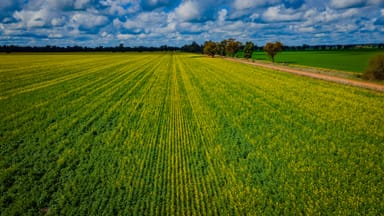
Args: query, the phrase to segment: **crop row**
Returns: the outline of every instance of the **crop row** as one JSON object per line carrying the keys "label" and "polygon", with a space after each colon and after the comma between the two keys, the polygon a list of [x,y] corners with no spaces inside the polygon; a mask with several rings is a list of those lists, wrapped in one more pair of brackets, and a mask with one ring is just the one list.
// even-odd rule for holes
{"label": "crop row", "polygon": [[[384,121],[377,109],[383,103],[382,94],[368,92],[358,89],[305,78],[301,78],[286,74],[281,74],[248,66],[238,68],[229,62],[205,59],[204,61],[190,63],[191,79],[200,91],[212,113],[216,113],[223,130],[218,138],[222,144],[224,155],[222,159],[227,162],[225,167],[231,167],[234,174],[240,182],[236,182],[231,190],[243,191],[254,190],[234,198],[233,206],[240,211],[245,203],[249,205],[244,210],[253,209],[260,212],[272,211],[277,214],[291,213],[295,211],[308,214],[325,212],[346,211],[375,213],[384,207],[380,203],[382,188],[378,179],[382,174],[381,150],[384,139],[382,127]],[[252,193],[258,194],[254,200],[247,199]],[[359,202],[362,196],[368,198],[363,202]],[[230,173],[230,170],[221,173]]]}
{"label": "crop row", "polygon": [[8,60],[0,63],[1,106],[0,117],[0,173],[1,191],[0,209],[3,215],[32,214],[47,210],[50,214],[77,215],[200,215],[291,214],[380,214],[384,208],[382,203],[384,188],[381,181],[384,177],[383,150],[383,94],[248,66],[222,60],[187,54],[168,53],[134,54],[43,55],[7,56]]}

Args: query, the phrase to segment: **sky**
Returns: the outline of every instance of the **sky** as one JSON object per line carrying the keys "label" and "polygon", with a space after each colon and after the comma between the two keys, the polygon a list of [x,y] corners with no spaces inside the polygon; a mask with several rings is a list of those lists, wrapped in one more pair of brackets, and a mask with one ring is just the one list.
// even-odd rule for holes
{"label": "sky", "polygon": [[260,46],[270,41],[280,41],[286,45],[298,45],[307,44],[311,45],[340,44],[384,43],[384,0],[231,0],[92,0],[0,0],[0,45],[16,45],[39,46],[51,45],[60,46],[86,46],[90,47],[105,46],[116,46],[122,43],[126,46],[181,46],[195,41],[201,44],[208,40],[219,41],[230,38],[234,38],[242,42],[251,41]]}

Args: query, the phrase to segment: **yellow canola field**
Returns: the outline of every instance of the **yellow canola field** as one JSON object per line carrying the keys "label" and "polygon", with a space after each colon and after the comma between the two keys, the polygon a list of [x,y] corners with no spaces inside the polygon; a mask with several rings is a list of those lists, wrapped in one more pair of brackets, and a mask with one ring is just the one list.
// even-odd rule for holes
{"label": "yellow canola field", "polygon": [[0,211],[2,215],[39,214],[44,211],[51,215],[296,215],[348,215],[353,214],[378,215],[384,212],[384,159],[384,94],[376,92],[288,74],[205,56],[170,52],[166,53],[79,53],[57,54],[20,54],[0,55],[0,190]]}

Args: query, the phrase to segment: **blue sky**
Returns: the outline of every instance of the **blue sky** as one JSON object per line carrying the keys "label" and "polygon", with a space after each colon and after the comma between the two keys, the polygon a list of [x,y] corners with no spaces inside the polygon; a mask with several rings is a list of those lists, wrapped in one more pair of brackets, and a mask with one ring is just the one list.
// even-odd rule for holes
{"label": "blue sky", "polygon": [[11,44],[37,46],[46,45],[69,46],[77,45],[93,47],[98,46],[115,46],[123,42],[125,46],[158,46],[162,45],[179,46],[195,41],[201,43],[207,40],[220,41],[231,37],[243,42],[250,40],[260,46],[269,41],[274,41],[278,40],[288,45],[318,44],[384,43],[384,0],[233,0],[106,0],[0,0],[0,45],[7,45]]}

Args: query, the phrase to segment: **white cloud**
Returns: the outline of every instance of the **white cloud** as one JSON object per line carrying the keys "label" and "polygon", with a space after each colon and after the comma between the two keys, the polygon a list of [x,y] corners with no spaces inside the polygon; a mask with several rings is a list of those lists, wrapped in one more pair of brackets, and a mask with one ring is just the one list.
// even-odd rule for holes
{"label": "white cloud", "polygon": [[32,28],[41,27],[45,26],[50,18],[49,12],[47,10],[33,11],[27,11],[21,10],[23,11],[16,11],[13,15],[14,18],[19,21],[19,26],[21,27]]}
{"label": "white cloud", "polygon": [[288,27],[290,28],[289,29],[293,32],[311,33],[316,31],[316,30],[313,26],[297,25],[292,25]]}
{"label": "white cloud", "polygon": [[89,43],[99,45],[113,44],[120,40],[127,40],[144,45],[175,43],[183,45],[183,41],[191,41],[195,40],[201,43],[205,40],[212,40],[219,41],[230,37],[234,37],[241,41],[254,39],[255,43],[261,43],[265,40],[280,39],[290,39],[292,43],[319,35],[326,34],[321,40],[332,38],[330,32],[336,32],[339,39],[343,33],[347,42],[357,38],[353,34],[360,34],[360,38],[382,38],[383,28],[380,23],[384,20],[384,0],[328,0],[324,1],[306,0],[233,0],[182,0],[178,1],[164,0],[13,0],[0,0],[0,30],[2,35],[29,41],[33,39],[38,42],[42,38],[49,38],[53,41],[76,41],[80,33],[83,39],[78,43],[86,43],[84,38],[89,38]]}
{"label": "white cloud", "polygon": [[360,12],[358,9],[352,8],[350,9],[348,9],[341,13],[338,12],[330,9],[325,11],[321,13],[319,19],[320,17],[321,21],[328,22],[340,21],[342,19],[346,19],[351,18],[360,14]]}
{"label": "white cloud", "polygon": [[285,8],[281,5],[277,6],[270,7],[266,10],[262,16],[262,17],[265,21],[272,22],[276,22],[295,21],[300,20],[302,16],[302,13],[299,12],[291,9],[287,9]]}
{"label": "white cloud", "polygon": [[348,9],[344,10],[341,12],[337,10],[326,8],[325,10],[321,11],[317,9],[311,9],[305,12],[304,11],[303,20],[304,20],[302,23],[307,26],[316,25],[324,26],[329,25],[340,22],[349,23],[351,19],[352,21],[362,13],[359,9],[353,8]]}
{"label": "white cloud", "polygon": [[194,1],[186,1],[182,3],[175,9],[175,11],[176,15],[184,21],[190,21],[199,19],[201,15],[201,10],[199,7],[199,6],[198,2]]}
{"label": "white cloud", "polygon": [[117,39],[122,40],[127,40],[136,38],[136,36],[131,34],[119,34],[121,33],[117,34]]}
{"label": "white cloud", "polygon": [[75,0],[74,4],[74,8],[77,9],[83,9],[87,7],[90,3],[90,0]]}
{"label": "white cloud", "polygon": [[325,37],[328,35],[324,33],[318,33],[313,36],[318,37]]}
{"label": "white cloud", "polygon": [[64,16],[60,16],[62,17],[53,18],[51,21],[51,25],[54,26],[64,26],[66,23],[66,17]]}
{"label": "white cloud", "polygon": [[218,17],[217,22],[218,20],[219,25],[223,25],[225,23],[227,15],[227,10],[225,9],[223,9],[218,12]]}
{"label": "white cloud", "polygon": [[177,24],[174,32],[177,32],[183,34],[189,34],[200,33],[206,30],[204,27],[204,24],[198,23],[183,22],[178,24]]}
{"label": "white cloud", "polygon": [[276,4],[277,3],[281,1],[277,0],[272,0],[268,1],[262,0],[235,0],[235,3],[234,1],[233,5],[236,10],[243,10],[258,7],[268,5]]}
{"label": "white cloud", "polygon": [[121,16],[129,14],[136,13],[140,11],[140,0],[102,0],[98,2],[102,7],[106,8],[105,10],[108,14],[112,16],[117,16],[115,15]]}
{"label": "white cloud", "polygon": [[75,13],[70,19],[70,23],[75,26],[78,27],[82,27],[87,29],[91,29],[95,27],[99,27],[104,25],[107,24],[108,20],[108,18],[104,16],[87,13]]}
{"label": "white cloud", "polygon": [[217,12],[221,9],[220,5],[228,0],[184,0],[176,7],[174,11],[175,17],[176,19],[180,19],[181,21],[204,22],[216,19]]}
{"label": "white cloud", "polygon": [[382,5],[384,4],[384,0],[330,0],[330,4],[329,2],[330,7],[337,9],[355,8],[370,5]]}
{"label": "white cloud", "polygon": [[235,0],[232,4],[232,10],[230,10],[230,15],[229,15],[231,19],[237,19],[243,17],[249,17],[249,15],[256,13],[263,10],[264,8],[268,6],[272,6],[278,4],[282,0],[271,0],[267,1],[263,0]]}
{"label": "white cloud", "polygon": [[114,36],[110,34],[105,31],[104,31],[100,33],[100,36],[104,38],[111,38]]}
{"label": "white cloud", "polygon": [[337,9],[341,9],[355,7],[360,6],[366,4],[367,0],[331,0],[330,2],[330,6]]}
{"label": "white cloud", "polygon": [[155,29],[154,32],[162,34],[167,34],[171,33],[176,32],[177,25],[178,24],[174,22],[172,23],[173,22],[169,23],[168,24],[166,27],[160,28]]}
{"label": "white cloud", "polygon": [[60,38],[61,38],[64,36],[60,33],[50,33],[49,35],[48,33],[48,38],[57,38],[55,39]]}
{"label": "white cloud", "polygon": [[120,22],[119,20],[114,20],[114,26],[118,27],[122,27],[127,30],[131,31],[131,32],[136,34],[141,32],[145,32],[149,33],[150,32],[157,31],[157,29],[164,28],[168,25],[166,21],[168,17],[166,13],[162,12],[157,12],[153,11],[155,12],[145,12],[141,13],[136,16],[131,18],[124,22]]}
{"label": "white cloud", "polygon": [[250,15],[250,19],[253,21],[259,18],[260,18],[260,14],[258,13],[254,13]]}

